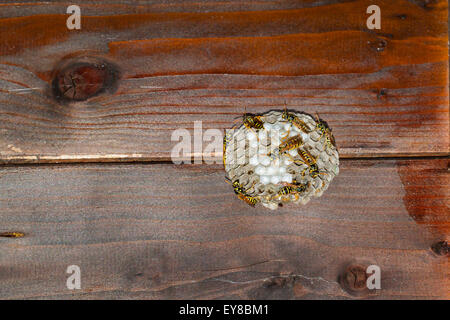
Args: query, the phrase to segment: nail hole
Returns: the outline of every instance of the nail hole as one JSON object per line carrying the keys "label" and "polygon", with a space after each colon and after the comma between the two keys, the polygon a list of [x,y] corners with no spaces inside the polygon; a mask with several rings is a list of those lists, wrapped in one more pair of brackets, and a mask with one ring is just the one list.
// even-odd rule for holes
{"label": "nail hole", "polygon": [[387,96],[387,90],[385,89],[379,89],[377,92],[377,99],[381,99]]}
{"label": "nail hole", "polygon": [[368,41],[368,43],[371,49],[375,51],[380,52],[384,51],[387,46],[387,41],[383,39],[378,39],[374,41]]}

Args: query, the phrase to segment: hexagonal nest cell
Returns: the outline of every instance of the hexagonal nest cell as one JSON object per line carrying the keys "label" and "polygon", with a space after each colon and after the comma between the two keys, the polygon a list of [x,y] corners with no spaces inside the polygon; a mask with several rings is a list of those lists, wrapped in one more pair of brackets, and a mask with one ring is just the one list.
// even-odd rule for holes
{"label": "hexagonal nest cell", "polygon": [[243,123],[237,128],[228,129],[224,138],[224,165],[229,181],[238,197],[253,207],[259,202],[264,206],[273,210],[289,202],[305,204],[313,197],[320,197],[327,188],[332,180],[339,172],[339,156],[331,130],[322,120],[303,113],[284,110],[285,111],[271,111],[260,115],[244,114]]}

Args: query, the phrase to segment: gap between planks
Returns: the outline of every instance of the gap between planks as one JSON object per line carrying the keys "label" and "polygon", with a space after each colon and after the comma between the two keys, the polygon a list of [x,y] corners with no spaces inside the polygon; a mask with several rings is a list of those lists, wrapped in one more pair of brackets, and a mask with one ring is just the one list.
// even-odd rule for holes
{"label": "gap between planks", "polygon": [[[0,167],[31,166],[68,165],[91,164],[108,164],[112,165],[117,164],[158,164],[177,165],[169,158],[154,158],[150,157],[134,158],[102,158],[90,158],[66,159],[62,160],[58,159],[40,159],[37,161],[29,161],[22,159],[15,159],[11,161],[5,161],[4,159],[0,159]],[[348,161],[369,160],[379,161],[384,160],[419,160],[450,159],[450,152],[443,152],[441,153],[417,154],[381,154],[361,155],[357,157],[346,155],[340,155],[340,160]],[[199,165],[217,165],[222,166],[221,159],[216,163],[210,163],[203,162]],[[191,162],[180,164],[181,165],[197,165],[194,161],[194,158],[191,158]]]}

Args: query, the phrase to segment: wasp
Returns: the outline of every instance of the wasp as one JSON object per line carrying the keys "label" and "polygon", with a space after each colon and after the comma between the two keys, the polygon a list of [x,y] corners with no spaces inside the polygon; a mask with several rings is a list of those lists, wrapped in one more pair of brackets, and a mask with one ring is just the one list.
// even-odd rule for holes
{"label": "wasp", "polygon": [[295,201],[297,201],[299,197],[299,194],[305,192],[309,186],[309,182],[305,184],[298,183],[295,179],[292,183],[283,183],[284,186],[280,189],[278,195],[281,196],[286,196],[292,194],[296,195],[295,196]]}
{"label": "wasp", "polygon": [[[242,118],[244,126],[249,130],[253,131],[256,135],[256,131],[257,131],[264,128],[264,121],[262,120],[262,116],[254,115],[256,114],[246,113],[245,111]],[[259,141],[258,135],[257,137],[258,141]]]}
{"label": "wasp", "polygon": [[316,162],[316,159],[309,153],[305,150],[303,150],[299,148],[298,153],[301,159],[302,160],[298,159],[293,160],[298,166],[298,162],[302,163],[307,165],[307,169],[306,167],[302,172],[303,177],[305,175],[305,171],[309,169],[309,174],[312,178],[316,178],[319,174],[327,175],[328,174],[324,172],[320,172]]}
{"label": "wasp", "polygon": [[283,119],[287,121],[305,133],[307,133],[311,132],[311,130],[306,123],[293,114],[288,112],[286,107],[284,111],[282,114],[282,119]]}
{"label": "wasp", "polygon": [[[247,194],[247,190],[245,190],[243,186],[240,184],[238,180],[236,180],[231,183],[229,179],[226,179],[227,183],[231,184],[234,190],[235,194],[237,194],[239,199],[243,200],[244,201],[251,206],[254,207],[257,202],[259,202],[259,198],[258,197],[254,197]],[[250,189],[252,188],[254,184],[249,188]]]}
{"label": "wasp", "polygon": [[281,195],[285,195],[293,193],[301,193],[307,190],[307,188],[309,184],[309,182],[305,184],[298,183],[295,179],[292,183],[283,183],[284,187],[280,189],[279,194]]}
{"label": "wasp", "polygon": [[244,201],[249,205],[253,207],[259,202],[259,199],[257,197],[253,197],[246,195],[240,194],[239,193],[238,198]]}
{"label": "wasp", "polygon": [[316,116],[317,118],[316,123],[316,130],[320,132],[321,134],[319,140],[323,138],[325,135],[325,140],[328,147],[331,148],[334,146],[336,147],[335,141],[334,137],[329,128],[319,117],[317,113]]}
{"label": "wasp", "polygon": [[264,125],[264,121],[262,119],[261,121],[261,116],[253,115],[255,114],[245,113],[243,116],[243,122],[244,126],[248,129],[253,129],[257,130],[262,129]]}
{"label": "wasp", "polygon": [[283,139],[281,144],[279,146],[273,153],[270,153],[267,155],[273,158],[273,155],[278,155],[283,154],[291,150],[298,148],[303,144],[303,140],[300,134],[295,136]]}

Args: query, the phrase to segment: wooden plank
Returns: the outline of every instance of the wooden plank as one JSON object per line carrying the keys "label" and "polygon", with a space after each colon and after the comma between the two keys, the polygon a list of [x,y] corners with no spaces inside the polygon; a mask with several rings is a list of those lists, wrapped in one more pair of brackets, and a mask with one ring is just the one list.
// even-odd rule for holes
{"label": "wooden plank", "polygon": [[[337,280],[347,264],[355,262],[375,264],[381,267],[381,290],[370,299],[450,298],[450,261],[448,257],[435,255],[430,249],[433,243],[450,239],[449,159],[421,160],[343,160],[339,175],[321,198],[313,200],[306,206],[285,206],[276,211],[260,208],[251,208],[237,198],[223,178],[223,171],[219,166],[152,164],[103,164],[28,166],[4,166],[0,168],[0,232],[24,232],[24,237],[0,237],[0,298],[68,298],[72,299],[117,298],[192,298],[349,299],[354,297],[343,291]],[[69,291],[66,287],[66,268],[73,264],[81,266],[82,290]]]}
{"label": "wooden plank", "polygon": [[[395,155],[443,155],[449,152],[448,59],[447,1],[377,1],[382,10],[382,30],[368,32],[365,26],[366,10],[372,1],[287,1],[283,4],[228,2],[218,4],[216,10],[211,10],[212,3],[205,2],[195,6],[184,2],[168,2],[138,6],[113,4],[91,5],[80,1],[83,16],[81,30],[67,31],[63,4],[26,4],[2,5],[0,36],[0,162],[56,162],[75,161],[170,160],[170,151],[175,144],[170,138],[174,129],[185,128],[192,131],[194,121],[203,121],[203,129],[231,127],[233,120],[245,111],[260,112],[287,107],[311,113],[319,112],[333,129],[342,157],[390,156]],[[63,105],[53,99],[50,88],[54,67],[66,57],[86,52],[115,62],[123,73],[115,94],[103,94],[81,102]]]}

